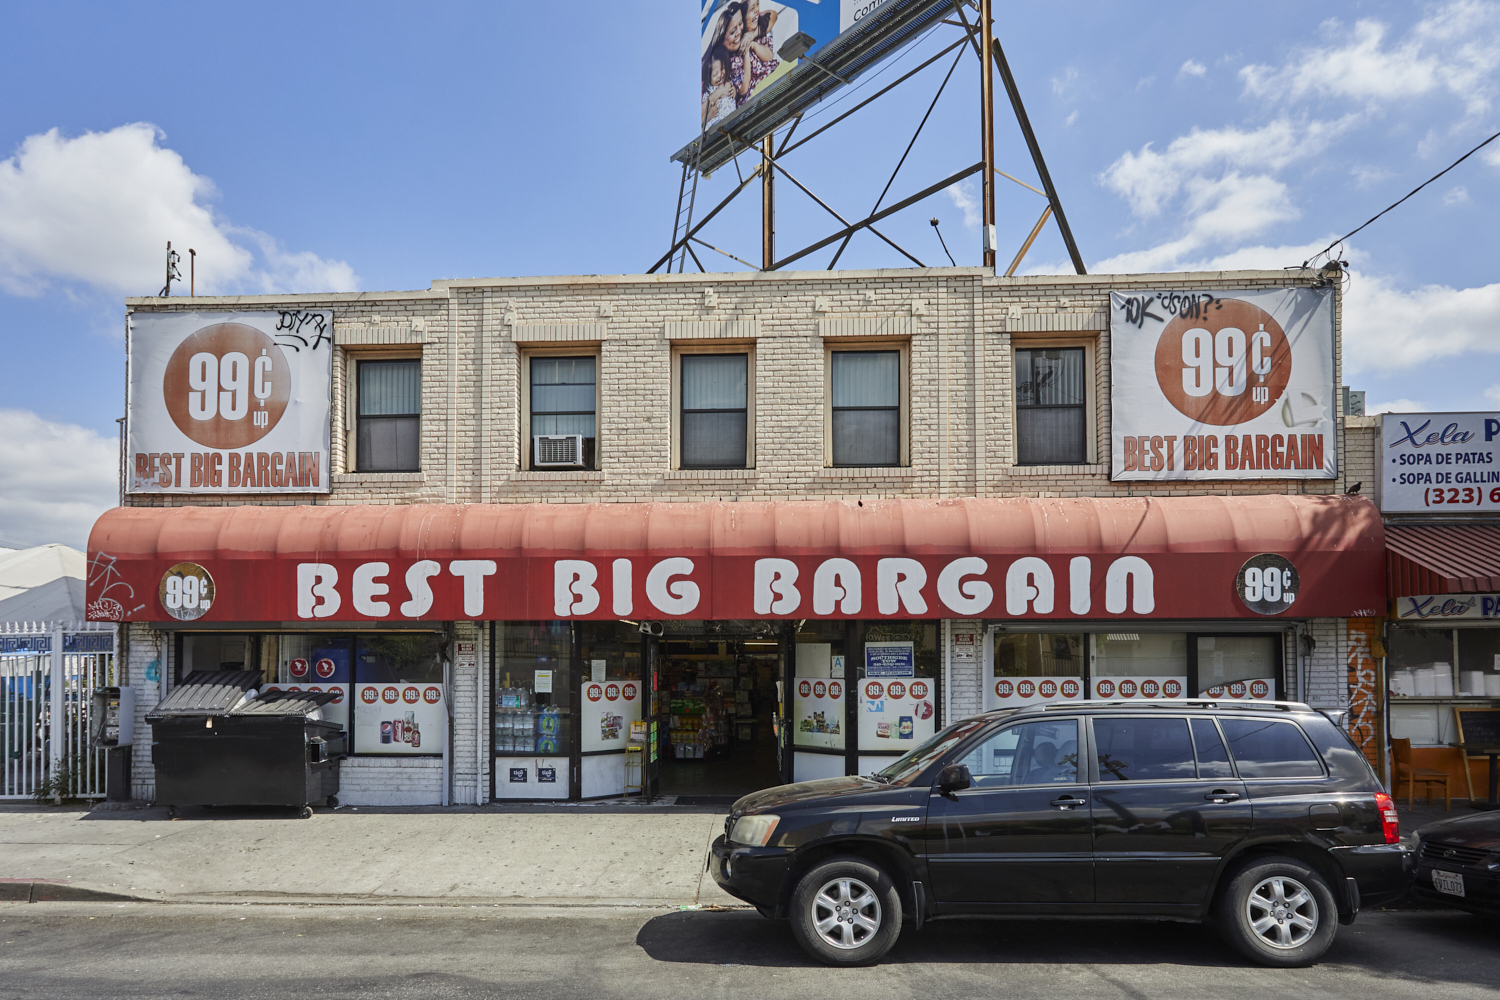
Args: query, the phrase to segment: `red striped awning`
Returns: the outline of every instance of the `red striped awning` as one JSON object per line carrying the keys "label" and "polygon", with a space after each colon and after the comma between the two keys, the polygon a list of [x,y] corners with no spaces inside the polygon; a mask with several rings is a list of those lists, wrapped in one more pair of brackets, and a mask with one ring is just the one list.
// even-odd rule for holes
{"label": "red striped awning", "polygon": [[1489,592],[1500,591],[1500,525],[1392,525],[1385,528],[1388,592],[1391,598],[1415,595]]}

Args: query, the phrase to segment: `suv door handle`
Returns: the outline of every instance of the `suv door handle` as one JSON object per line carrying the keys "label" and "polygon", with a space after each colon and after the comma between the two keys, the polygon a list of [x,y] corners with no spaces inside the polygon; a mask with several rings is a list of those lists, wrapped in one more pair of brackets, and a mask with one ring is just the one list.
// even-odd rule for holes
{"label": "suv door handle", "polygon": [[1065,795],[1051,801],[1051,805],[1064,810],[1083,805],[1087,803],[1087,799],[1082,797],[1076,798]]}
{"label": "suv door handle", "polygon": [[1236,801],[1241,797],[1238,793],[1220,789],[1216,789],[1204,795],[1205,800],[1211,801],[1217,803],[1226,803]]}

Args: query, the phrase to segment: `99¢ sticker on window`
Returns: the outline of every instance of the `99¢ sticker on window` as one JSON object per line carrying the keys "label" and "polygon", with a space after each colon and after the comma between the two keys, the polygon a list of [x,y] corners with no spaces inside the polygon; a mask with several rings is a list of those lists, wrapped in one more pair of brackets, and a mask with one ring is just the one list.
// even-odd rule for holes
{"label": "99\u00a2 sticker on window", "polygon": [[134,312],[129,317],[128,449],[127,490],[132,493],[329,493],[333,315],[330,310],[280,310],[254,313]]}
{"label": "99\u00a2 sticker on window", "polygon": [[1111,293],[1111,478],[1119,480],[1331,479],[1337,476],[1336,414],[1332,289],[1286,288],[1275,290]]}

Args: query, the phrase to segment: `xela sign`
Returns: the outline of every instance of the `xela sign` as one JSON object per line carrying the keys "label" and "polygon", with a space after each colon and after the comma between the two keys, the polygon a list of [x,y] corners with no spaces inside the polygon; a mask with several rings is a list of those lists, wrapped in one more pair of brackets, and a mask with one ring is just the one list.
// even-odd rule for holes
{"label": "xela sign", "polygon": [[129,493],[328,493],[331,423],[332,312],[327,310],[293,310],[259,313],[134,312],[130,317],[128,351],[130,373],[127,402],[129,458],[127,488]]}
{"label": "xela sign", "polygon": [[1112,293],[1110,330],[1112,353],[1112,478],[1118,480],[1331,479],[1337,476],[1333,354],[1333,293],[1326,289],[1293,288],[1263,291]]}

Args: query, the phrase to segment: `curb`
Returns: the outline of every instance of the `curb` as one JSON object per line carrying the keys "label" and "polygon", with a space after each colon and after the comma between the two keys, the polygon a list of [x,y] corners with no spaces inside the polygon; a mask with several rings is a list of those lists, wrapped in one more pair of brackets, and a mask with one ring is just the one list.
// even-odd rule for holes
{"label": "curb", "polygon": [[53,902],[108,901],[147,902],[158,901],[148,897],[120,893],[56,880],[0,879],[0,902]]}

